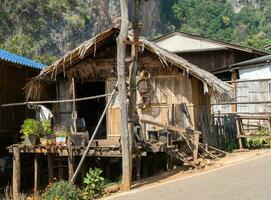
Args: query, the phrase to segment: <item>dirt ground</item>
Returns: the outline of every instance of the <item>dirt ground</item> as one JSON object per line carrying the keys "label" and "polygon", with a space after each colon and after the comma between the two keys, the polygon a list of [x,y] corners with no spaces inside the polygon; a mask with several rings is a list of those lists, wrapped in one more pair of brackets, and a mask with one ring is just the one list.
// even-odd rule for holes
{"label": "dirt ground", "polygon": [[256,150],[249,150],[238,152],[228,153],[225,157],[221,158],[214,162],[214,164],[207,166],[203,169],[192,169],[187,167],[183,167],[177,168],[169,172],[167,172],[160,174],[135,182],[134,182],[132,187],[133,189],[138,188],[148,187],[154,185],[166,182],[177,179],[194,175],[204,172],[205,172],[222,167],[231,165],[251,159],[255,158],[255,157],[271,153],[271,149],[260,149]]}

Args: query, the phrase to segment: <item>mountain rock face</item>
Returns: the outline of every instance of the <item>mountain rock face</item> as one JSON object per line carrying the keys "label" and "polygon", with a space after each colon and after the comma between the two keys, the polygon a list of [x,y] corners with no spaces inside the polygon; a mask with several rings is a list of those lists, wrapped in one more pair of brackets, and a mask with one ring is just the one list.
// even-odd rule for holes
{"label": "mountain rock face", "polygon": [[[111,27],[117,27],[120,23],[120,4],[119,0],[17,0],[1,0],[0,9],[0,48],[38,60],[47,64],[51,63],[68,51],[73,49],[81,43],[99,33]],[[174,31],[178,30],[213,38],[260,48],[271,42],[271,0],[160,0],[142,0],[141,15],[141,35],[150,37],[154,37]],[[129,11],[130,21],[132,21],[133,11],[133,1],[129,1]]]}
{"label": "mountain rock face", "polygon": [[239,13],[244,6],[249,6],[255,9],[259,9],[260,7],[260,3],[263,1],[259,0],[228,0],[228,1],[232,6],[235,12],[235,13]]}

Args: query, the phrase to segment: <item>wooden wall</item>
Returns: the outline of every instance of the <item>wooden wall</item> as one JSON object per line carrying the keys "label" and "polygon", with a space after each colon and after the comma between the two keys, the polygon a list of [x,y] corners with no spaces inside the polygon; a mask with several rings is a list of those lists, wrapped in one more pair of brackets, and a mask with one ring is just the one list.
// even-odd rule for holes
{"label": "wooden wall", "polygon": [[178,53],[178,55],[186,59],[191,63],[196,65],[197,66],[210,72],[213,72],[220,69],[227,67],[232,64],[243,61],[255,58],[258,56],[254,53],[250,53],[236,50],[231,50],[227,49],[228,50],[203,51],[201,52],[196,52]]}
{"label": "wooden wall", "polygon": [[[0,64],[0,104],[20,102],[25,101],[25,96],[23,90],[23,88],[26,83],[27,79],[32,77],[38,74],[39,70],[29,68],[3,61],[1,61]],[[30,111],[24,106],[15,106],[17,107],[0,108],[0,137],[1,143],[0,141],[1,149],[6,146],[12,143],[17,141],[19,137],[19,131],[22,123],[25,118],[31,115],[31,111]]]}

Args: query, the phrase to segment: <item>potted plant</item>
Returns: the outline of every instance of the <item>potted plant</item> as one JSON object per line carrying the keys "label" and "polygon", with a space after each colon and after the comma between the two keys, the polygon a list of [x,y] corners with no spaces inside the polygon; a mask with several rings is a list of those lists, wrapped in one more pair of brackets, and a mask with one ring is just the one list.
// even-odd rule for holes
{"label": "potted plant", "polygon": [[51,125],[51,121],[49,120],[45,120],[41,121],[42,137],[41,139],[40,137],[40,142],[42,146],[47,146],[52,144],[53,134],[52,126]]}
{"label": "potted plant", "polygon": [[69,136],[69,131],[64,127],[57,127],[55,131],[56,141],[56,145],[66,145],[67,141],[67,137]]}
{"label": "potted plant", "polygon": [[21,128],[21,133],[23,133],[24,143],[27,145],[35,145],[37,144],[37,140],[39,135],[39,122],[33,119],[26,119],[23,124]]}

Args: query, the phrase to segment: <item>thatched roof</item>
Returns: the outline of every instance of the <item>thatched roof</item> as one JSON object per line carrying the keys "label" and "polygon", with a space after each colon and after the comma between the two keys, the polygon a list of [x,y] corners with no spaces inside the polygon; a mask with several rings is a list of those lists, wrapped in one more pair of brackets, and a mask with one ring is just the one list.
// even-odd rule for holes
{"label": "thatched roof", "polygon": [[[37,77],[35,77],[26,85],[27,99],[31,98],[36,99],[40,98],[41,90],[49,79],[54,80],[58,74],[63,73],[65,77],[65,71],[69,68],[81,61],[85,58],[91,55],[95,56],[96,50],[108,40],[117,34],[119,30],[115,28],[113,28],[99,34],[93,38],[84,42],[79,46],[73,50],[67,53],[60,59],[51,65],[43,69]],[[216,99],[220,99],[231,95],[232,87],[228,84],[220,80],[210,73],[190,63],[185,59],[162,48],[144,38],[140,38],[140,41],[143,47],[151,52],[157,56],[160,60],[162,64],[166,67],[170,64],[174,65],[186,71],[188,74],[193,76],[209,86],[209,88]]]}

